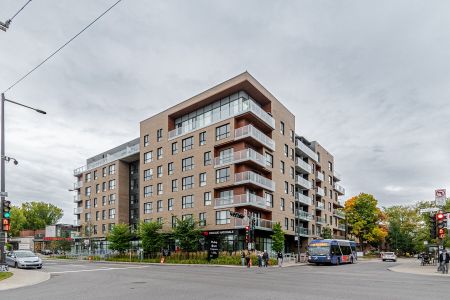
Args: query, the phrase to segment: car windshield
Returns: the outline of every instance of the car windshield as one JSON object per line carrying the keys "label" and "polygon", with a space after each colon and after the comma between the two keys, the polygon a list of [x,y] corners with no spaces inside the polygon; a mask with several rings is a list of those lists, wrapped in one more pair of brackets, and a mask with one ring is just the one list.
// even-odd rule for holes
{"label": "car windshield", "polygon": [[386,252],[383,254],[388,255],[394,255],[394,253],[392,252]]}
{"label": "car windshield", "polygon": [[328,246],[317,246],[311,245],[309,248],[309,254],[314,256],[317,255],[329,255],[330,251],[330,247]]}
{"label": "car windshield", "polygon": [[17,256],[15,257],[34,257],[36,256],[33,252],[29,251],[18,251],[13,253]]}

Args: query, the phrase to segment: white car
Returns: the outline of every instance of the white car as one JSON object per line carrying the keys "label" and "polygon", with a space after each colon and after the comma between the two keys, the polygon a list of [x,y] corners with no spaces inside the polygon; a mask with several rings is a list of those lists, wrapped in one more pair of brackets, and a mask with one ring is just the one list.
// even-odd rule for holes
{"label": "white car", "polygon": [[6,258],[6,263],[10,266],[12,266],[18,268],[31,268],[29,267],[35,268],[33,267],[40,269],[42,268],[42,260],[34,253],[30,251],[24,250],[18,250],[7,253]]}
{"label": "white car", "polygon": [[381,255],[382,261],[386,261],[390,260],[391,261],[396,262],[397,258],[397,257],[394,252],[383,252]]}

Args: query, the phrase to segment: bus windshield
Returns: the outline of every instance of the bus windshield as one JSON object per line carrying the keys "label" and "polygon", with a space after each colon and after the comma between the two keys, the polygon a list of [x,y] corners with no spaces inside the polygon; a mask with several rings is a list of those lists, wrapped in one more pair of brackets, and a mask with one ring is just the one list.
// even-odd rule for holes
{"label": "bus windshield", "polygon": [[328,255],[330,254],[330,246],[326,244],[322,243],[320,244],[311,244],[309,247],[309,255],[317,256]]}

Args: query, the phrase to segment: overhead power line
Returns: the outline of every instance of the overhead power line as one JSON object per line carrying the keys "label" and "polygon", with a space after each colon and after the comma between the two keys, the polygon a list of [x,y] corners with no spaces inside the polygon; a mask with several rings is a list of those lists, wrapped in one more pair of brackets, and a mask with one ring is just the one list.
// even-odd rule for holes
{"label": "overhead power line", "polygon": [[20,9],[18,10],[20,11],[15,12],[17,13],[12,16],[14,17],[12,17],[7,21],[11,22],[24,8],[33,0],[28,0],[28,2]]}
{"label": "overhead power line", "polygon": [[17,80],[2,93],[4,93],[10,90],[22,81],[32,73],[40,67],[54,56],[60,51],[64,48],[91,26],[101,18],[113,8],[123,0],[119,0],[116,2],[111,6],[107,9],[90,23],[60,47],[52,53],[40,63],[39,64]]}
{"label": "overhead power line", "polygon": [[15,17],[33,0],[28,0],[26,4],[20,9],[9,19],[4,23],[2,22],[0,22],[0,30],[6,31],[9,27],[10,24]]}

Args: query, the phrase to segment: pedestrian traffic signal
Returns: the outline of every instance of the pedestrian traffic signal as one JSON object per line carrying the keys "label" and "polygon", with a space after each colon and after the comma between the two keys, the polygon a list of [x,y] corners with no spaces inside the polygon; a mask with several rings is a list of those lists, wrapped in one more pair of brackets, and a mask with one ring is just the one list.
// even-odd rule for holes
{"label": "pedestrian traffic signal", "polygon": [[446,238],[445,237],[445,229],[442,228],[438,230],[439,238],[440,239]]}
{"label": "pedestrian traffic signal", "polygon": [[2,230],[5,231],[10,231],[10,219],[8,219],[4,218],[3,220],[2,218]]}

